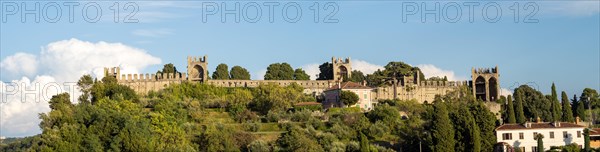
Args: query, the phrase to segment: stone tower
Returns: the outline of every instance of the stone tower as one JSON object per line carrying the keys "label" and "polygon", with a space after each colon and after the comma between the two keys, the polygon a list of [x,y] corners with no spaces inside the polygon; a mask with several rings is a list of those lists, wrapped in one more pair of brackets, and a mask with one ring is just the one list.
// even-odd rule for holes
{"label": "stone tower", "polygon": [[115,77],[118,82],[121,78],[120,71],[120,67],[112,67],[110,68],[104,68],[104,76],[107,77],[105,76],[110,76]]}
{"label": "stone tower", "polygon": [[476,99],[480,99],[486,101],[496,101],[499,97],[499,93],[500,89],[499,84],[499,79],[498,66],[494,67],[496,68],[477,68],[479,69],[472,68],[471,75],[472,73],[472,87],[473,93]]}
{"label": "stone tower", "polygon": [[208,80],[207,71],[208,65],[207,61],[207,57],[206,55],[202,57],[196,57],[188,56],[187,66],[188,74],[188,80],[191,81],[196,81],[205,82]]}
{"label": "stone tower", "polygon": [[350,59],[350,57],[349,57],[344,60],[343,60],[340,58],[338,58],[332,57],[333,78],[333,80],[338,81],[342,81],[343,79],[347,79],[351,77],[351,73],[352,69]]}

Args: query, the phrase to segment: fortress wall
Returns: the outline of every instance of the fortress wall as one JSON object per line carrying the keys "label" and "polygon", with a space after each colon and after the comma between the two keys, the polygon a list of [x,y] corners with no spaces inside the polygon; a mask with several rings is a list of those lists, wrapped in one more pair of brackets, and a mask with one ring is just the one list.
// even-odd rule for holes
{"label": "fortress wall", "polygon": [[[401,100],[407,100],[416,99],[420,103],[424,103],[426,100],[429,104],[434,100],[436,95],[444,95],[449,92],[452,91],[461,86],[467,86],[469,82],[465,81],[421,81],[419,86],[396,86],[396,97]],[[372,94],[372,96],[376,98],[376,100],[388,99],[394,99],[394,86],[386,86],[384,87],[380,87],[376,88]]]}
{"label": "fortress wall", "polygon": [[304,93],[311,94],[320,94],[326,89],[338,83],[334,81],[326,80],[209,80],[205,83],[221,87],[257,87],[262,84],[276,84],[282,86],[287,86],[293,83],[295,83],[304,88]]}

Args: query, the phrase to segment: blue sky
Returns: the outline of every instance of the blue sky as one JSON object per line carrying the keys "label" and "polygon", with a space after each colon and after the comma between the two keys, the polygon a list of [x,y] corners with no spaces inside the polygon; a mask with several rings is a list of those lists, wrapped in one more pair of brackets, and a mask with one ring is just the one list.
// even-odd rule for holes
{"label": "blue sky", "polygon": [[[85,67],[91,70],[100,65],[117,66],[133,62],[133,71],[147,73],[154,72],[167,63],[174,63],[180,71],[186,71],[186,56],[191,55],[208,55],[210,72],[220,63],[243,66],[252,72],[253,79],[257,79],[270,63],[287,62],[294,66],[314,71],[315,66],[330,60],[332,56],[341,57],[350,57],[357,62],[355,69],[373,70],[392,61],[402,61],[417,66],[430,67],[432,75],[450,75],[457,80],[469,79],[471,67],[488,67],[499,66],[501,87],[510,90],[516,84],[535,84],[543,93],[549,93],[551,83],[555,82],[559,91],[567,91],[568,95],[579,94],[586,87],[600,89],[600,28],[599,1],[533,1],[529,3],[521,1],[491,1],[477,2],[473,15],[474,19],[471,23],[465,1],[370,1],[297,1],[298,6],[302,9],[300,20],[294,23],[284,20],[283,6],[295,6],[293,1],[276,2],[273,23],[269,22],[268,11],[264,1],[239,1],[240,7],[261,5],[262,18],[254,24],[241,17],[240,22],[236,23],[233,15],[226,15],[226,23],[221,22],[221,14],[209,15],[203,23],[203,13],[211,14],[207,7],[224,4],[230,9],[235,6],[236,1],[135,1],[130,3],[139,9],[134,16],[138,23],[122,23],[123,18],[130,12],[121,8],[128,2],[120,2],[119,24],[113,21],[112,1],[66,1],[80,4],[74,10],[74,23],[69,22],[64,1],[58,1],[62,18],[56,23],[50,23],[41,16],[40,23],[33,22],[34,15],[25,16],[28,22],[22,23],[20,14],[13,15],[10,8],[16,4],[22,6],[21,2],[11,3],[2,1],[2,19],[7,21],[0,24],[0,57],[3,61],[2,81],[22,80],[26,77],[32,81],[40,76],[49,76],[58,81],[74,81],[58,73],[68,73],[77,68]],[[61,50],[54,47],[57,42],[65,42],[65,48],[79,49],[68,45],[88,42],[94,44],[105,42],[111,44],[120,43],[128,47],[123,51],[136,50],[145,53],[149,57],[127,56],[113,50],[114,55],[97,56],[114,59],[120,63],[103,63],[61,69],[61,60],[53,60]],[[407,16],[403,23],[403,13],[410,14],[409,6],[433,8],[436,2],[440,5],[440,22],[436,23],[434,15],[425,14],[426,22],[421,21],[421,12]],[[85,22],[82,7],[91,3],[98,3],[102,11],[102,17],[95,23]],[[30,66],[14,57],[19,53],[28,54],[31,60],[41,62]],[[485,17],[493,19],[497,11],[492,7],[483,10],[483,6],[498,6],[502,10],[500,19],[495,22],[485,21]],[[334,9],[338,9],[332,19],[338,19],[338,23],[322,23],[323,19]],[[459,5],[462,16],[454,24],[443,18],[452,19]],[[319,23],[313,22],[315,11],[310,9],[316,2],[319,6]],[[538,23],[523,23],[524,18],[533,12],[531,19],[537,19]],[[519,5],[518,23],[514,20],[515,2]],[[288,7],[287,14],[292,19],[296,14],[294,7]],[[48,11],[37,15],[52,16],[57,12],[48,7]],[[33,131],[24,131],[6,136],[30,135]],[[251,15],[257,13],[252,6],[243,13]],[[78,58],[62,52],[60,59]],[[49,6],[52,1],[40,2],[40,7]],[[95,16],[93,9],[87,9],[88,16]],[[27,7],[34,7],[35,1],[27,1]],[[79,62],[96,61],[93,56]],[[70,54],[82,55],[75,51]],[[111,51],[101,49],[93,51]]]}

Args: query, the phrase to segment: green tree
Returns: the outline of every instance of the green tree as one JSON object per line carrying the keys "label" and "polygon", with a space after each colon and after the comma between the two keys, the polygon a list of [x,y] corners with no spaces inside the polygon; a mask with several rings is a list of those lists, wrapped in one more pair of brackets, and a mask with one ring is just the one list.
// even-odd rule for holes
{"label": "green tree", "polygon": [[176,68],[172,63],[169,63],[164,65],[162,70],[158,71],[157,74],[161,74],[163,73],[167,74],[170,73],[177,74],[179,73]]}
{"label": "green tree", "polygon": [[562,102],[562,121],[565,122],[574,122],[573,114],[572,110],[568,97],[567,93],[564,91],[563,90],[561,94]]}
{"label": "green tree", "polygon": [[480,130],[481,140],[481,151],[493,151],[493,147],[496,142],[496,137],[494,133],[496,126],[496,119],[495,114],[490,111],[485,105],[484,103],[480,102],[471,102],[470,111],[471,109],[472,115],[475,119],[475,121]]}
{"label": "green tree", "polygon": [[577,101],[572,103],[575,103],[573,104],[577,103],[577,106],[574,107],[576,108],[575,111],[576,115],[580,118],[580,120],[584,121],[587,120],[587,117],[585,113],[585,105],[584,101],[580,100],[576,100],[576,95],[574,101]]}
{"label": "green tree", "polygon": [[433,119],[433,125],[432,130],[434,147],[433,148],[434,151],[453,152],[455,144],[454,135],[454,129],[450,120],[448,111],[445,104],[441,101],[436,101],[434,104],[435,113]]}
{"label": "green tree", "polygon": [[460,104],[457,111],[452,112],[452,119],[454,124],[455,132],[455,138],[456,142],[455,151],[462,151],[477,152],[481,151],[481,138],[479,126],[477,125],[473,116],[469,110],[468,105]]}
{"label": "green tree", "polygon": [[[582,93],[580,97],[582,98],[582,100],[586,102],[586,105],[589,103],[587,102],[591,103],[591,108],[594,109],[600,107],[600,96],[596,90],[589,88],[585,88]],[[588,106],[590,106],[589,104]]]}
{"label": "green tree", "polygon": [[561,119],[561,113],[562,109],[561,108],[561,104],[558,99],[558,94],[557,96],[556,88],[554,83],[552,83],[552,87],[551,88],[552,92],[551,93],[551,97],[550,101],[552,104],[552,112],[553,116],[552,120],[555,121],[560,121]]}
{"label": "green tree", "polygon": [[588,128],[587,128],[585,129],[584,130],[584,151],[586,152],[590,152],[590,132]]}
{"label": "green tree", "polygon": [[540,152],[544,152],[543,139],[544,138],[543,134],[539,133],[535,135],[535,140],[537,140],[537,151]]}
{"label": "green tree", "polygon": [[333,78],[333,67],[332,63],[326,62],[322,64],[319,67],[320,72],[317,77],[317,80],[332,80]]}
{"label": "green tree", "polygon": [[228,66],[226,64],[222,63],[216,67],[216,71],[213,73],[212,78],[212,79],[219,80],[228,80],[229,78],[229,73]]}
{"label": "green tree", "polygon": [[521,93],[520,98],[522,101],[525,118],[535,118],[540,117],[544,121],[553,121],[553,113],[552,109],[553,105],[549,98],[539,91],[536,90],[527,85],[522,85],[516,88],[514,92],[520,91]]}
{"label": "green tree", "polygon": [[370,150],[370,146],[369,141],[365,135],[361,132],[360,133],[360,152],[369,152]]}
{"label": "green tree", "polygon": [[516,116],[516,122],[519,123],[525,123],[527,121],[524,113],[523,100],[523,94],[521,90],[517,90],[516,92],[515,90],[515,96],[516,106],[515,110]]}
{"label": "green tree", "polygon": [[351,91],[341,91],[340,96],[340,102],[347,106],[351,106],[357,103],[359,99],[359,96],[355,93]]}
{"label": "green tree", "polygon": [[78,98],[78,101],[81,103],[90,103],[91,95],[91,89],[94,83],[94,81],[90,75],[86,74],[87,75],[84,75],[78,80],[77,85],[82,93]]}
{"label": "green tree", "polygon": [[366,80],[366,78],[364,74],[360,71],[356,70],[354,70],[351,72],[351,76],[349,80],[349,81],[361,83],[365,80]]}
{"label": "green tree", "polygon": [[230,75],[230,79],[235,80],[250,80],[250,74],[247,69],[244,68],[240,66],[235,66],[231,68]]}
{"label": "green tree", "polygon": [[398,80],[403,77],[408,76],[415,76],[416,71],[417,72],[419,73],[420,80],[425,80],[425,76],[422,73],[418,67],[413,67],[403,62],[389,62],[385,67],[384,65],[384,70],[380,70],[376,71],[372,74],[367,75],[366,79],[370,85],[377,86],[383,85],[384,83],[385,82],[393,78],[398,79]]}
{"label": "green tree", "polygon": [[292,67],[287,63],[274,63],[270,65],[269,65],[267,69],[266,73],[264,77],[265,80],[293,80],[294,78],[294,71]]}
{"label": "green tree", "polygon": [[310,80],[310,76],[307,74],[306,73],[302,68],[299,68],[295,70],[294,73],[294,80]]}
{"label": "green tree", "polygon": [[507,103],[508,123],[516,123],[515,110],[511,95],[508,95],[507,99]]}

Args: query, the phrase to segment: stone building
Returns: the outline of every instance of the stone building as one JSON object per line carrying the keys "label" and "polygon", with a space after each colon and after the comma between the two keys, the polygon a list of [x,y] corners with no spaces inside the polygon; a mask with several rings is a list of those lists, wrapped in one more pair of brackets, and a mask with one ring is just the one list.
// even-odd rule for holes
{"label": "stone building", "polygon": [[[322,103],[324,109],[335,107],[360,107],[364,111],[370,111],[376,106],[377,102],[373,101],[372,94],[373,88],[366,86],[366,84],[361,84],[353,82],[344,82],[335,85],[329,88],[324,91],[324,100]],[[340,101],[340,97],[341,91],[350,91],[358,95],[359,99],[357,103],[353,105],[345,105]]]}
{"label": "stone building", "polygon": [[[173,74],[174,73],[164,74],[121,74],[119,67],[105,68],[105,76],[111,76],[116,78],[119,83],[130,87],[140,94],[145,94],[150,91],[157,91],[162,89],[173,83],[180,83],[186,81],[190,81],[209,84],[221,87],[256,87],[262,84],[274,83],[282,86],[286,86],[295,83],[305,88],[304,93],[316,95],[323,95],[324,91],[336,85],[344,79],[351,76],[352,67],[350,58],[343,59],[332,57],[333,80],[214,80],[208,79],[208,60],[206,55],[202,57],[187,57],[187,73]],[[462,86],[466,86],[473,89],[473,94],[479,99],[486,101],[495,101],[499,95],[499,80],[498,67],[490,69],[472,69],[472,81],[420,81],[419,73],[415,73],[411,76],[407,76],[389,81],[387,85],[371,88],[369,94],[369,99],[373,102],[383,99],[396,99],[407,100],[414,99],[421,103],[426,102],[432,102],[436,95],[443,95]]]}

